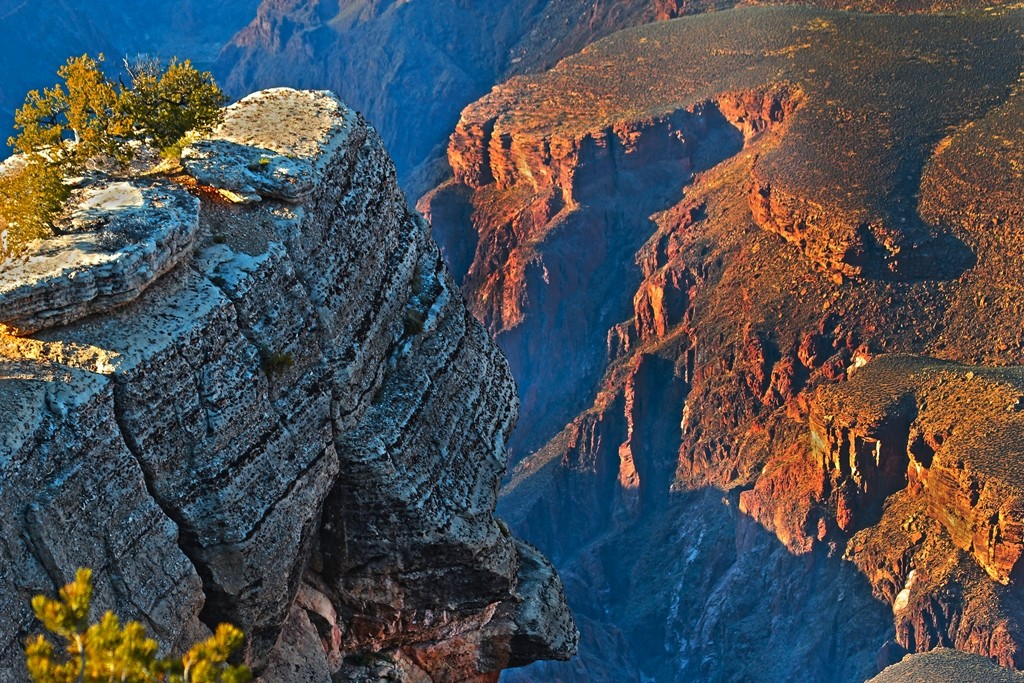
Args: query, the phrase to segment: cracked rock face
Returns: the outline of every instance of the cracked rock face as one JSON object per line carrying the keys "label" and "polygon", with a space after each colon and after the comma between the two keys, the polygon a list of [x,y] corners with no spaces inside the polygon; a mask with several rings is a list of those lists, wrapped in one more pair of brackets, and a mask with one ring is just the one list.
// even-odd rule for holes
{"label": "cracked rock face", "polygon": [[[505,446],[519,410],[506,361],[462,305],[423,220],[407,208],[380,140],[362,119],[328,94],[278,90],[255,95],[234,106],[221,128],[185,155],[203,162],[190,168],[201,182],[262,199],[243,206],[206,198],[198,208],[198,244],[182,263],[117,311],[58,326],[30,338],[0,337],[0,511],[0,681],[22,680],[20,642],[35,627],[28,604],[33,593],[53,591],[84,564],[96,570],[96,608],[145,619],[167,645],[177,649],[222,621],[232,621],[247,632],[246,660],[265,681],[372,680],[496,681],[500,669],[547,657],[571,657],[578,637],[553,568],[538,552],[514,539],[493,516],[498,482],[505,467]],[[229,143],[281,156],[280,169],[306,168],[298,185],[236,184],[254,171],[222,147]]]}

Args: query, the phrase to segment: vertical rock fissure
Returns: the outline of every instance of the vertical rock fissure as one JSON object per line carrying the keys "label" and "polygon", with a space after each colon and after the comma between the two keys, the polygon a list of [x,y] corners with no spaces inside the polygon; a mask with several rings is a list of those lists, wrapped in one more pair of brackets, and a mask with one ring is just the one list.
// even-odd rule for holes
{"label": "vertical rock fissure", "polygon": [[[215,585],[212,575],[199,558],[195,550],[198,545],[198,541],[184,516],[159,494],[155,485],[155,474],[148,465],[125,419],[123,379],[113,376],[113,412],[120,439],[139,467],[147,491],[150,497],[159,508],[177,527],[177,546],[190,563],[202,582],[205,604],[211,594],[211,590]],[[205,615],[205,607],[196,617],[213,632],[219,622]]]}
{"label": "vertical rock fissure", "polygon": [[[223,206],[207,197],[193,202],[200,242],[183,264],[130,305],[61,330],[47,350],[83,374],[59,378],[47,417],[36,400],[20,400],[44,420],[36,446],[24,428],[7,441],[53,465],[40,478],[45,488],[7,517],[23,541],[19,551],[36,575],[32,590],[50,590],[78,561],[98,569],[97,605],[142,621],[172,650],[189,644],[227,620],[244,630],[246,663],[267,681],[302,681],[376,673],[352,653],[392,653],[393,675],[492,680],[499,669],[540,658],[567,658],[575,631],[553,569],[539,557],[531,574],[521,576],[513,539],[493,519],[506,439],[518,406],[507,365],[465,308],[421,217],[407,208],[392,166],[373,129],[331,95],[281,89],[255,95],[228,110],[223,131],[197,143],[185,160],[206,185],[233,192],[250,178],[222,149],[239,150],[231,136],[265,129],[267,145],[280,147],[292,132],[280,129],[282,117],[321,116],[320,146],[303,158],[281,152],[282,165],[309,161],[314,170],[308,191],[268,172],[255,180],[286,188],[259,202],[248,192],[243,206]],[[114,514],[79,507],[100,481],[115,498],[124,490],[124,475],[140,511],[117,502]],[[12,613],[29,629],[27,607],[15,612],[0,598],[0,616]],[[98,537],[85,554],[62,537],[83,538]],[[8,411],[11,426],[24,415]],[[293,139],[310,140],[304,127]]]}

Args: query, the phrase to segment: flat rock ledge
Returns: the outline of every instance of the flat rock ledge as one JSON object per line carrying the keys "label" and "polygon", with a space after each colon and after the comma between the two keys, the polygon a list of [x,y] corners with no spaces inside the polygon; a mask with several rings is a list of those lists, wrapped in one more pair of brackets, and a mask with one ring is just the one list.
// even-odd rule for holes
{"label": "flat rock ledge", "polygon": [[77,193],[64,234],[50,239],[33,242],[25,253],[0,265],[0,329],[21,337],[49,327],[63,325],[90,315],[110,310],[134,299],[158,278],[189,256],[199,225],[199,200],[171,182],[145,179],[137,181],[101,181]]}
{"label": "flat rock ledge", "polygon": [[219,189],[227,199],[240,203],[259,201],[263,198],[272,198],[295,203],[309,196],[322,178],[327,161],[333,157],[332,152],[345,143],[357,121],[357,115],[329,91],[299,91],[287,88],[276,88],[253,93],[227,108],[222,122],[211,135],[182,150],[182,163],[185,170],[201,184]]}
{"label": "flat rock ledge", "polygon": [[[146,288],[189,256],[199,225],[199,200],[168,180],[134,179],[99,181],[76,193],[63,235],[33,243],[21,256],[0,264],[0,331],[22,337],[112,309],[136,299]],[[279,88],[254,93],[226,109],[223,122],[209,136],[183,150],[182,166],[200,185],[215,188],[230,201],[247,203],[269,198],[295,203],[307,198],[323,179],[328,164],[349,139],[359,117],[329,91],[301,91]]]}

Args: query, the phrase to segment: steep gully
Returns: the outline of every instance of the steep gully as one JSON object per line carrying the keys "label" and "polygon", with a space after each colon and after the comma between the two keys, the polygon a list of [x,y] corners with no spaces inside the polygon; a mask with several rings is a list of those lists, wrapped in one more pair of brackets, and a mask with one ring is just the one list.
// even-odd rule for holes
{"label": "steep gully", "polygon": [[[535,666],[533,675],[562,680],[639,680],[639,671],[658,680],[724,680],[769,652],[790,651],[774,665],[780,681],[797,671],[816,679],[862,680],[875,671],[875,646],[863,633],[887,631],[884,614],[852,571],[824,561],[796,561],[773,538],[736,515],[736,495],[670,494],[683,429],[698,430],[703,421],[682,411],[697,369],[696,332],[679,332],[691,314],[697,285],[715,277],[714,262],[694,271],[679,264],[679,247],[656,229],[650,214],[678,202],[681,181],[743,151],[744,144],[783,124],[800,96],[784,88],[730,94],[634,127],[602,131],[580,140],[526,140],[489,138],[487,126],[454,134],[450,155],[457,178],[419,203],[432,219],[442,247],[461,242],[446,235],[449,224],[435,210],[473,218],[480,240],[463,284],[476,314],[489,326],[517,374],[533,441],[513,441],[520,457],[569,424],[547,447],[520,467],[503,494],[503,510],[516,530],[541,542],[567,578],[567,591],[584,633],[580,657],[568,666]],[[829,628],[776,607],[748,605],[743,586],[754,575],[766,583],[768,596],[796,595],[829,616]],[[754,339],[749,362],[756,372],[749,384],[759,397],[785,391],[784,376],[771,377],[775,358]],[[704,206],[684,203],[671,212],[681,231],[703,218]],[[845,583],[862,588],[836,611],[834,590],[815,588]],[[748,662],[737,656],[734,640],[745,631],[753,641]],[[641,351],[672,333],[671,352]],[[616,369],[607,385],[596,382],[608,364]],[[516,208],[509,221],[501,211],[503,199]],[[640,578],[650,576],[677,582],[658,586]],[[633,632],[620,633],[612,622],[633,624]],[[551,403],[539,406],[534,394],[545,394]],[[587,392],[603,385],[595,401]],[[680,563],[672,569],[649,564]],[[636,263],[621,257],[638,252]],[[575,421],[571,416],[592,403]]]}
{"label": "steep gully", "polygon": [[[417,206],[433,225],[434,233],[468,299],[472,312],[484,323],[507,357],[519,384],[524,412],[536,418],[529,429],[518,430],[510,445],[516,459],[536,449],[594,400],[591,393],[609,362],[632,351],[638,342],[680,323],[688,307],[693,273],[664,268],[665,255],[650,249],[639,270],[633,256],[657,229],[651,215],[677,204],[687,178],[743,151],[744,141],[783,121],[792,102],[786,89],[767,92],[738,93],[647,121],[641,121],[568,139],[509,135],[493,138],[493,122],[461,124],[453,135],[449,157],[456,178],[424,197]],[[637,322],[619,326],[617,322],[631,317],[635,308]],[[698,219],[701,207],[691,207],[691,219]],[[635,290],[635,301],[625,298]]]}

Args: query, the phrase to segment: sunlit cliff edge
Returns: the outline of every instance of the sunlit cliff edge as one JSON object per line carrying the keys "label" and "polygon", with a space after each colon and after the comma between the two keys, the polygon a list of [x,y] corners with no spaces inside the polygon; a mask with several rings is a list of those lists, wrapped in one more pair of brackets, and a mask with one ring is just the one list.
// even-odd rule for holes
{"label": "sunlit cliff edge", "polygon": [[51,593],[83,565],[95,569],[95,608],[142,620],[169,647],[181,647],[226,620],[247,632],[246,659],[263,681],[393,680],[496,681],[501,669],[574,654],[577,634],[554,569],[539,551],[513,537],[494,514],[498,484],[506,466],[505,444],[519,415],[515,387],[502,355],[466,310],[421,217],[408,209],[387,154],[372,127],[329,93],[280,89],[256,93],[229,108],[222,126],[183,153],[184,177],[168,180],[95,180],[76,190],[63,236],[38,244],[0,273],[0,507],[0,681],[22,681],[22,638],[36,628],[28,602],[34,593]]}

